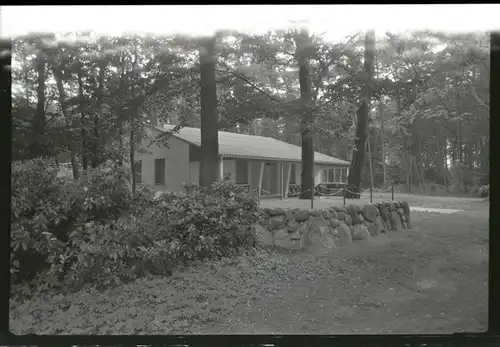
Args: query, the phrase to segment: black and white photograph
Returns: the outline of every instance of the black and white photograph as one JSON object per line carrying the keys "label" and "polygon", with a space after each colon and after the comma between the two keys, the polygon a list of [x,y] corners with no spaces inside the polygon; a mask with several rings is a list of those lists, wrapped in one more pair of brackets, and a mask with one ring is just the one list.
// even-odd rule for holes
{"label": "black and white photograph", "polygon": [[1,6],[0,36],[11,39],[12,119],[9,330],[15,335],[276,335],[299,334],[351,335],[480,333],[488,330],[490,167],[490,33],[498,27],[499,4],[442,5],[175,5]]}

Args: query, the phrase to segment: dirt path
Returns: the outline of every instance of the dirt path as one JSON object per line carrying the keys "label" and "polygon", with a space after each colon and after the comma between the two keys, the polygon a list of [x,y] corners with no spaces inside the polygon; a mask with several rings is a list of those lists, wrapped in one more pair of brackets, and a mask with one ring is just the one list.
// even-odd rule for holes
{"label": "dirt path", "polygon": [[[445,209],[470,210],[488,210],[488,201],[484,199],[478,198],[453,197],[433,196],[427,196],[411,194],[403,194],[399,193],[395,195],[395,200],[399,201],[404,200],[408,202],[411,207],[419,207]],[[288,198],[283,200],[277,199],[261,199],[261,206],[271,208],[279,207],[286,208],[296,208],[309,209],[311,204],[310,200],[300,200],[296,198]],[[323,209],[332,206],[343,206],[343,197],[328,197],[313,200],[313,207],[316,209]],[[373,193],[372,199],[374,203],[382,201],[391,201],[391,193]],[[346,204],[358,204],[362,205],[370,203],[369,195],[365,194],[359,199],[352,200],[350,199],[346,200]]]}
{"label": "dirt path", "polygon": [[[331,255],[323,256],[298,254],[293,257],[298,271],[289,271],[286,275],[287,279],[276,283],[274,292],[246,304],[241,304],[223,321],[194,333],[280,334],[341,334],[364,333],[370,334],[385,333],[389,334],[408,333],[451,333],[459,331],[481,331],[487,329],[487,295],[488,225],[483,213],[456,213],[453,218],[446,215],[414,213],[419,225],[413,231],[374,238],[368,243],[355,245]],[[307,273],[301,270],[315,267],[316,271]]]}

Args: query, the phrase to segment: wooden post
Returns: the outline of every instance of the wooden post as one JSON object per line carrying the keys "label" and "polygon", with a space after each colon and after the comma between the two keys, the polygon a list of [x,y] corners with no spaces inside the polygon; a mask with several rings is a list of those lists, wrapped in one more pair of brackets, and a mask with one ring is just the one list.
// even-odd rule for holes
{"label": "wooden post", "polygon": [[284,179],[283,167],[283,163],[280,163],[280,196],[282,201],[284,197],[283,185],[284,183],[283,177]]}
{"label": "wooden post", "polygon": [[259,179],[258,188],[259,196],[261,196],[262,187],[263,177],[265,162],[261,162],[260,172],[259,175]]}
{"label": "wooden post", "polygon": [[374,176],[372,160],[371,148],[370,141],[369,130],[367,133],[367,144],[368,150],[369,168],[370,172],[371,188],[374,184]]}
{"label": "wooden post", "polygon": [[223,176],[223,156],[220,156],[219,167],[219,177],[220,181],[223,181],[224,177]]}
{"label": "wooden post", "polygon": [[287,177],[285,187],[285,198],[289,197],[288,196],[288,194],[290,182],[291,171],[292,165],[291,163],[288,164]]}
{"label": "wooden post", "polygon": [[248,185],[249,183],[250,187],[252,187],[252,183],[251,178],[252,178],[251,174],[252,168],[252,161],[248,160],[247,161],[247,175]]}

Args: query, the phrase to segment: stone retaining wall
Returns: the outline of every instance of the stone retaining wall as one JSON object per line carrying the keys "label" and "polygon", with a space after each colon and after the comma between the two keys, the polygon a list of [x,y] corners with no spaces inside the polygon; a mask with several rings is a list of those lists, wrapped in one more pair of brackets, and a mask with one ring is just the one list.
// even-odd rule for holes
{"label": "stone retaining wall", "polygon": [[381,233],[387,233],[391,231],[400,231],[411,228],[409,204],[405,201],[399,202],[385,202],[361,206],[357,205],[350,205],[342,207],[335,206],[322,210],[301,210],[297,208],[286,210],[281,208],[269,209],[264,209],[265,217],[257,228],[259,240],[265,245],[289,249],[301,249],[316,245],[320,245],[331,249],[349,245],[354,241],[367,240]]}

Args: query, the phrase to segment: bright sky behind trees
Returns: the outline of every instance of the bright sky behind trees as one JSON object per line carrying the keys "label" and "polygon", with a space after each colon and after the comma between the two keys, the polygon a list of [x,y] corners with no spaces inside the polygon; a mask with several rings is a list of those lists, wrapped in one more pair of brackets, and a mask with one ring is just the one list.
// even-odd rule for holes
{"label": "bright sky behind trees", "polygon": [[144,34],[150,32],[158,34],[170,34],[177,33],[201,35],[210,34],[219,29],[231,29],[249,32],[261,32],[273,28],[281,28],[293,25],[306,25],[312,33],[319,34],[324,33],[325,39],[335,41],[360,30],[373,29],[380,31],[388,30],[395,32],[411,29],[428,29],[450,31],[481,31],[499,29],[498,18],[500,11],[500,4],[469,4],[463,5],[448,5],[239,5],[208,5],[204,6],[174,5],[147,6],[143,5],[121,6],[2,6],[1,11],[0,32],[1,36],[15,36],[33,31],[67,32],[81,30],[91,30],[100,34],[120,35],[125,32]]}

